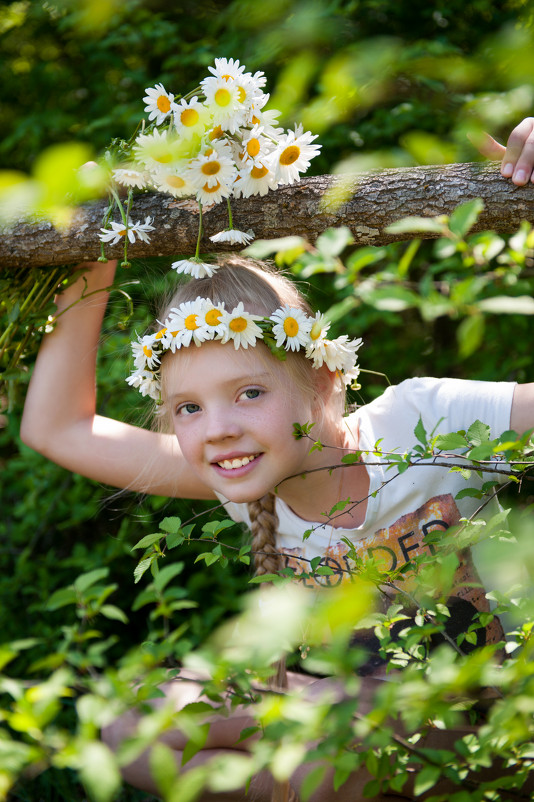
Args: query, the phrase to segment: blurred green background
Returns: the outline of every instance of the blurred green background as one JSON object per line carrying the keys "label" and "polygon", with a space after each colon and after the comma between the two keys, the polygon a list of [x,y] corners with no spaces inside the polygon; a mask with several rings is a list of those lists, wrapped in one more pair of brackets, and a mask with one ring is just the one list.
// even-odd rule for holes
{"label": "blurred green background", "polygon": [[[215,2],[192,0],[172,4],[162,0],[21,0],[0,5],[0,169],[30,174],[39,155],[54,144],[84,143],[88,155],[99,156],[113,137],[129,138],[142,116],[144,89],[159,82],[177,96],[194,89],[216,57],[238,58],[250,71],[265,70],[272,98],[269,106],[282,110],[285,127],[299,121],[318,135],[323,149],[309,172],[319,174],[349,169],[476,160],[478,156],[465,134],[486,129],[503,142],[514,125],[534,110],[533,4],[527,1],[455,0],[291,0]],[[498,254],[478,265],[460,251],[426,242],[413,252],[399,273],[406,244],[341,254],[349,269],[345,273],[335,261],[322,270],[295,270],[308,285],[314,307],[324,310],[336,305],[335,334],[363,335],[362,367],[386,374],[392,384],[412,375],[447,375],[487,379],[533,379],[529,318],[495,314],[489,321],[474,306],[480,293],[531,294],[532,255],[524,256],[519,269],[503,276]],[[43,657],[51,650],[68,613],[44,609],[48,596],[83,572],[105,565],[120,589],[120,606],[127,610],[138,592],[132,583],[136,557],[130,547],[168,515],[179,515],[185,520],[203,509],[203,505],[120,494],[58,468],[19,443],[18,432],[21,405],[39,335],[36,329],[27,340],[24,357],[6,385],[0,431],[1,486],[0,491],[0,598],[2,641],[39,635]],[[120,328],[126,304],[114,295],[104,333],[99,370],[99,412],[136,422],[144,418],[146,405],[124,384],[132,330],[143,331],[155,314],[158,296],[168,284],[168,260],[137,260],[125,279],[141,282],[130,287],[135,312],[128,329]],[[187,562],[181,579],[189,597],[201,603],[201,609],[181,613],[187,627],[184,647],[200,642],[224,616],[235,609],[248,572],[195,565],[196,548],[192,546],[179,556]],[[82,799],[74,780],[59,779],[49,772],[38,779],[19,782],[12,799]],[[102,620],[100,630],[121,639],[111,647],[111,658],[151,634],[143,607],[124,624]],[[28,277],[4,271],[0,276],[4,329],[17,313],[6,301],[14,284]],[[385,388],[385,380],[369,375],[355,401],[368,401]],[[398,303],[388,303],[362,290],[362,280],[381,282]],[[399,297],[399,283],[414,295]],[[21,658],[18,668],[22,676],[28,667]],[[463,290],[450,300],[453,286]]]}

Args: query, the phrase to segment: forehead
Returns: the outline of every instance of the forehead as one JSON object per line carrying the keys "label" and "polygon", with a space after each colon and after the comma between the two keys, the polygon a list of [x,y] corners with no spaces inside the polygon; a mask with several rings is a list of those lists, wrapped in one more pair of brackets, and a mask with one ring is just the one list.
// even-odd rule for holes
{"label": "forehead", "polygon": [[232,343],[222,344],[216,341],[202,343],[199,347],[192,345],[165,356],[162,366],[163,393],[167,397],[179,392],[187,392],[188,388],[207,383],[214,387],[219,384],[225,384],[243,379],[253,381],[259,377],[286,384],[289,380],[288,372],[280,361],[273,357],[265,346],[260,343],[253,347],[235,349]]}

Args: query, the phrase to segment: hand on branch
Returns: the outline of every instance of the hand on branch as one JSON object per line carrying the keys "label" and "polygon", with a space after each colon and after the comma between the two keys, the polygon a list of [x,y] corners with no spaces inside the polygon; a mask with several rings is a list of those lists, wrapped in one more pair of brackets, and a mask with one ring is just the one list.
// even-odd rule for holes
{"label": "hand on branch", "polygon": [[474,144],[481,153],[489,159],[501,161],[501,173],[504,177],[512,179],[513,183],[519,186],[527,184],[529,180],[534,184],[534,117],[527,117],[513,129],[508,139],[506,147],[499,143],[487,133],[483,135],[481,139],[472,140]]}

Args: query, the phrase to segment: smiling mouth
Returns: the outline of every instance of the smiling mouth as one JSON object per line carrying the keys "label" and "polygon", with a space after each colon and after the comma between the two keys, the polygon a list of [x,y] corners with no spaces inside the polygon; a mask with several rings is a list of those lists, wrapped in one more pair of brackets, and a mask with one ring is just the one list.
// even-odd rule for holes
{"label": "smiling mouth", "polygon": [[239,468],[247,465],[254,460],[260,455],[254,454],[240,458],[228,459],[215,463],[224,469],[229,470]]}

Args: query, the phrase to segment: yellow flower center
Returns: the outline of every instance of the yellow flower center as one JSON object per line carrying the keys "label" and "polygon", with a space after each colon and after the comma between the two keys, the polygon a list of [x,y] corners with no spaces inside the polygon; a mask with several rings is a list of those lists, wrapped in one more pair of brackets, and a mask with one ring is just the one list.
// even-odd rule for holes
{"label": "yellow flower center", "polygon": [[150,359],[152,356],[152,350],[147,346],[143,346],[143,352],[148,359]]}
{"label": "yellow flower center", "polygon": [[214,100],[217,105],[221,107],[225,107],[229,105],[231,101],[231,93],[225,88],[219,88],[216,92],[214,96]]}
{"label": "yellow flower center", "polygon": [[180,119],[183,125],[187,127],[193,127],[198,123],[199,119],[199,114],[196,109],[191,108],[183,110],[181,114]]}
{"label": "yellow flower center", "polygon": [[216,326],[219,324],[222,313],[220,309],[214,308],[208,311],[205,316],[205,320],[208,326]]}
{"label": "yellow flower center", "polygon": [[262,178],[269,172],[267,167],[266,167],[262,165],[261,167],[253,167],[250,174],[252,178],[256,178],[257,179]]}
{"label": "yellow flower center", "polygon": [[254,115],[252,118],[252,122],[254,125],[259,124],[260,120]]}
{"label": "yellow flower center", "polygon": [[298,323],[296,319],[292,317],[287,317],[284,321],[283,326],[285,334],[289,337],[293,337],[297,335],[299,331],[299,327]]}
{"label": "yellow flower center", "polygon": [[260,144],[259,139],[256,138],[249,140],[246,146],[246,149],[249,156],[254,157],[259,153],[260,149]]}
{"label": "yellow flower center", "polygon": [[245,103],[244,102],[247,96],[246,93],[245,89],[239,85],[238,90],[238,98],[241,103]]}
{"label": "yellow flower center", "polygon": [[209,187],[206,183],[203,187],[203,191],[207,193],[213,193],[217,192],[220,188],[221,184],[217,181],[214,187]]}
{"label": "yellow flower center", "polygon": [[176,331],[171,331],[171,334],[174,338],[179,333],[178,330]]}
{"label": "yellow flower center", "polygon": [[164,328],[163,329],[159,331],[155,334],[155,338],[157,339],[161,339],[163,337],[167,330],[168,329]]}
{"label": "yellow flower center", "polygon": [[221,164],[216,160],[212,160],[214,161],[207,162],[202,165],[201,170],[204,174],[209,176],[216,175],[221,169]]}
{"label": "yellow flower center", "polygon": [[123,229],[118,232],[117,233],[121,236],[125,236],[126,234],[126,229]]}
{"label": "yellow flower center", "polygon": [[189,330],[194,330],[198,328],[199,327],[197,323],[196,317],[198,317],[194,313],[187,316],[184,321],[185,328]]}
{"label": "yellow flower center", "polygon": [[170,111],[171,105],[169,98],[165,95],[160,95],[157,100],[156,104],[158,108],[161,112],[166,113]]}
{"label": "yellow flower center", "polygon": [[153,159],[158,162],[164,164],[168,163],[172,161],[172,154],[167,150],[155,150],[153,154]]}
{"label": "yellow flower center", "polygon": [[223,136],[223,132],[221,126],[219,125],[212,129],[209,134],[209,139],[212,141],[219,138]]}
{"label": "yellow flower center", "polygon": [[183,188],[186,183],[184,179],[178,176],[173,176],[171,175],[166,177],[166,183],[170,186],[176,188]]}
{"label": "yellow flower center", "polygon": [[279,160],[281,165],[287,166],[292,164],[299,158],[300,152],[300,148],[295,145],[291,145],[284,149]]}
{"label": "yellow flower center", "polygon": [[318,339],[320,336],[322,331],[322,327],[319,321],[316,321],[313,325],[311,330],[310,333],[310,337],[313,341],[314,340]]}
{"label": "yellow flower center", "polygon": [[247,327],[247,320],[243,317],[238,317],[231,320],[229,324],[229,328],[236,333],[240,333],[244,331]]}

